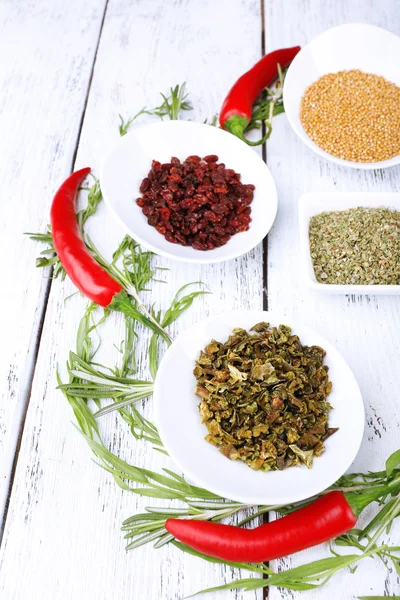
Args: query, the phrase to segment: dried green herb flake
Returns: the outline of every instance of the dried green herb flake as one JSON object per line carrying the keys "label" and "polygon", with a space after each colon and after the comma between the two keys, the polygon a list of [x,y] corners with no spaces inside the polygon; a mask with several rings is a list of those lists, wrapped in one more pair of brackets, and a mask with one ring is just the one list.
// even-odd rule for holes
{"label": "dried green herb flake", "polygon": [[199,410],[202,422],[206,424],[208,434],[205,439],[219,448],[222,453],[231,460],[242,460],[255,470],[275,470],[305,463],[310,469],[314,458],[324,451],[323,441],[337,430],[328,428],[328,413],[332,406],[326,401],[332,387],[328,377],[328,368],[324,363],[325,350],[316,346],[304,346],[288,326],[270,327],[269,323],[259,323],[249,331],[237,328],[224,344],[213,340],[201,351],[194,370],[197,381],[196,393],[201,399]]}
{"label": "dried green herb flake", "polygon": [[329,284],[353,284],[374,285],[383,284],[396,285],[400,284],[400,212],[386,208],[371,208],[360,207],[343,211],[331,212],[325,212],[312,217],[309,224],[309,234],[310,250],[315,276],[318,282]]}

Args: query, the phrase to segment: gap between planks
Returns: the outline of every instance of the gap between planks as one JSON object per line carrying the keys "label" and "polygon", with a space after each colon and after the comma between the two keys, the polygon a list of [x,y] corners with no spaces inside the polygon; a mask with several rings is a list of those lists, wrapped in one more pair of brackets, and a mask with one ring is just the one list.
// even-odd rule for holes
{"label": "gap between planks", "polygon": [[[263,302],[263,310],[268,310],[268,236],[266,236],[262,243],[263,247],[262,251],[263,273],[263,292],[262,296]],[[265,55],[266,44],[265,35],[265,11],[264,0],[260,0],[261,24],[261,58]],[[262,159],[267,165],[267,147],[266,142],[262,145]],[[269,588],[265,586],[262,590],[262,596],[263,600],[267,600],[269,596]],[[262,523],[265,524],[269,522],[269,513],[264,513],[262,517]],[[264,123],[261,124],[261,135],[264,136],[266,132],[266,127]],[[264,580],[268,575],[263,575]],[[269,566],[269,562],[265,564]]]}
{"label": "gap between planks", "polygon": [[[0,548],[2,543],[14,481],[25,424],[31,396],[32,383],[35,375],[37,359],[39,351],[51,288],[52,283],[53,267],[51,267],[48,280],[45,291],[44,296],[35,345],[32,357],[32,368],[27,380],[27,384],[25,393],[25,397],[22,402],[21,415],[21,420],[19,424],[19,430],[15,447],[14,456],[10,476],[3,517],[0,528]],[[109,0],[106,0],[102,17],[100,24],[97,42],[90,73],[82,112],[80,120],[73,154],[72,158],[70,171],[73,172],[80,141],[82,128],[89,98],[95,66],[107,11]]]}
{"label": "gap between planks", "polygon": [[28,377],[25,393],[25,398],[22,404],[20,418],[19,429],[15,447],[14,454],[7,491],[6,499],[2,521],[0,529],[0,547],[1,547],[7,516],[11,496],[22,438],[31,394],[32,385],[35,372],[37,358],[39,350],[43,329],[46,314],[46,310],[51,288],[52,279],[51,278],[52,270],[46,286],[42,306],[42,311],[40,317],[32,358],[32,366],[30,374]]}
{"label": "gap between planks", "polygon": [[[53,269],[51,268],[49,279],[46,287],[36,340],[32,360],[32,370],[28,379],[25,401],[23,403],[21,419],[11,472],[10,480],[7,492],[7,496],[5,509],[0,531],[0,547],[2,543],[14,481],[22,438],[24,433],[25,422],[31,396],[32,383],[35,375],[37,358],[42,337],[44,323],[47,311],[48,304],[52,283],[52,279]],[[98,52],[108,8],[109,0],[106,1],[99,29],[99,33],[89,78],[83,107],[80,119],[74,150],[71,163],[71,172],[73,171],[79,147],[80,140],[90,94],[93,76],[97,60]],[[263,269],[263,310],[268,310],[268,265],[267,261],[268,249],[268,240],[266,236],[262,243],[263,247],[262,255]],[[264,0],[260,0],[261,16],[261,54],[260,59],[265,53],[265,23]],[[262,158],[267,164],[267,155],[266,142],[262,146]],[[263,600],[267,599],[269,595],[268,588],[263,588]],[[264,136],[267,128],[262,123],[261,135]],[[268,522],[268,513],[263,515],[263,523]]]}

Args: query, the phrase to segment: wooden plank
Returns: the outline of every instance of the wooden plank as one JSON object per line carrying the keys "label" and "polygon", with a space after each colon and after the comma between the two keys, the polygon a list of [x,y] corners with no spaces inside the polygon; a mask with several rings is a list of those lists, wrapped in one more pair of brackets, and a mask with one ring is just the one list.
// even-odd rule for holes
{"label": "wooden plank", "polygon": [[0,65],[0,173],[3,207],[0,229],[0,252],[3,258],[0,321],[2,344],[0,369],[0,527],[8,492],[13,462],[29,396],[42,318],[48,294],[49,276],[34,268],[35,253],[40,251],[22,234],[27,231],[44,231],[48,222],[48,209],[51,196],[61,180],[69,173],[80,129],[80,119],[83,111],[105,4],[94,0],[50,0],[28,4],[22,0],[0,4],[0,53],[2,58]]}
{"label": "wooden plank", "polygon": [[[305,147],[292,131],[285,118],[281,117],[274,126],[274,132],[267,146],[268,163],[277,182],[280,205],[275,225],[269,237],[268,264],[268,292],[269,306],[294,315],[318,331],[337,347],[352,368],[362,390],[366,412],[366,425],[364,439],[358,456],[351,468],[352,471],[378,470],[382,468],[388,455],[399,446],[400,409],[397,391],[400,384],[400,349],[399,338],[394,332],[399,331],[400,321],[397,297],[382,297],[326,296],[308,291],[301,280],[298,247],[297,206],[298,196],[303,192],[330,191],[396,191],[400,189],[400,174],[397,168],[381,171],[360,171],[343,168],[321,159]],[[398,3],[388,0],[377,2],[280,2],[276,0],[265,0],[265,26],[266,50],[298,44],[302,45],[327,28],[345,22],[366,22],[387,28],[400,35],[400,8]],[[363,595],[400,594],[400,581],[393,569],[386,570],[379,560],[368,560],[360,564],[353,575],[348,571],[336,576],[321,590],[302,592],[270,590],[270,599],[314,599],[337,600],[338,596],[348,599]],[[325,545],[276,562],[271,566],[275,570],[285,569],[329,555],[329,549]],[[393,527],[389,537],[393,544],[400,536],[400,522]]]}
{"label": "wooden plank", "polygon": [[[90,461],[90,453],[83,440],[70,424],[72,414],[61,394],[55,390],[55,368],[63,363],[73,345],[77,326],[86,302],[76,296],[64,304],[64,300],[74,290],[70,284],[55,281],[52,285],[25,428],[0,558],[0,597],[55,597],[72,598],[102,599],[143,598],[150,600],[181,598],[202,588],[232,580],[232,569],[198,560],[169,547],[156,551],[150,546],[125,554],[120,526],[123,519],[156,503],[121,491],[110,477]],[[78,153],[77,166],[92,165],[97,172],[102,158],[118,137],[118,114],[131,115],[145,104],[153,104],[159,92],[186,79],[195,110],[189,117],[200,121],[217,111],[227,90],[236,77],[259,58],[261,39],[260,6],[258,0],[195,3],[183,0],[179,2],[110,0],[100,45]],[[169,268],[164,277],[168,283],[155,285],[153,293],[145,298],[165,308],[178,288],[189,281],[204,281],[214,294],[197,301],[191,310],[172,329],[172,335],[208,314],[234,307],[258,308],[263,305],[262,250],[261,245],[243,258],[220,265],[203,266],[187,265],[157,258],[155,264]],[[135,441],[124,426],[112,415],[102,421],[105,438],[116,451],[134,463],[156,469],[170,464],[143,443]],[[103,206],[91,224],[92,239],[109,256],[123,235]],[[112,318],[106,326],[98,359],[112,365],[118,356],[112,342],[118,342],[122,334],[122,318]],[[141,369],[147,364],[144,348],[138,357]],[[248,598],[262,598],[262,592],[248,594]],[[20,576],[15,577],[15,564],[20,564]],[[242,595],[232,592],[227,597],[238,598]],[[145,412],[151,416],[151,402]]]}

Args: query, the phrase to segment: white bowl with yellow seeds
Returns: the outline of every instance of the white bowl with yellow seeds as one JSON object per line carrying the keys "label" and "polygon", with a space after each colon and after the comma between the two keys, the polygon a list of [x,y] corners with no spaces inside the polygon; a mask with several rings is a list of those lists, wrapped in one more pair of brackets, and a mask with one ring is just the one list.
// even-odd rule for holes
{"label": "white bowl with yellow seeds", "polygon": [[400,54],[400,37],[381,28],[363,24],[346,24],[327,30],[305,46],[295,58],[286,75],[283,95],[286,114],[293,129],[306,145],[322,156],[336,163],[355,168],[368,169],[383,168],[400,164],[400,72],[397,58]]}

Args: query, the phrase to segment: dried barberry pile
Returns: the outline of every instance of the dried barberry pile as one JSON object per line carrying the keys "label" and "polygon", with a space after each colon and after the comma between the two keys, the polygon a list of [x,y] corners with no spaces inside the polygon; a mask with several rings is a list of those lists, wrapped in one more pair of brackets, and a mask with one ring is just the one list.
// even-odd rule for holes
{"label": "dried barberry pile", "polygon": [[225,245],[233,234],[249,229],[251,206],[255,185],[241,183],[239,174],[231,169],[227,169],[223,163],[218,163],[218,155],[208,155],[203,160],[198,156],[189,156],[182,164],[178,158],[172,157],[170,163],[162,164],[156,160],[152,160],[152,167],[148,175],[142,182],[140,188],[142,195],[136,201],[141,208],[149,223],[170,242],[192,247],[198,250],[208,250]]}

